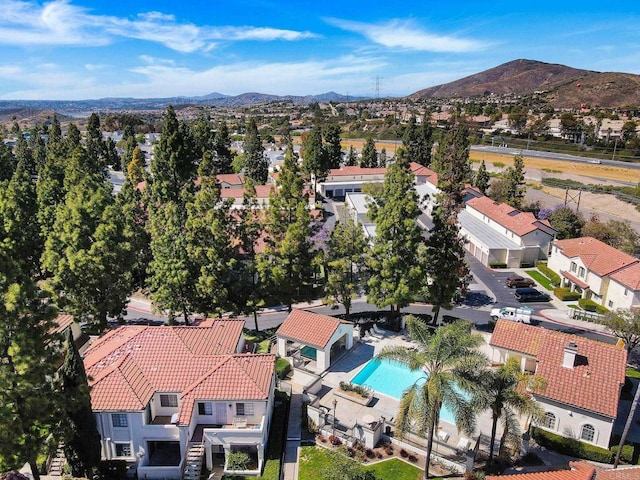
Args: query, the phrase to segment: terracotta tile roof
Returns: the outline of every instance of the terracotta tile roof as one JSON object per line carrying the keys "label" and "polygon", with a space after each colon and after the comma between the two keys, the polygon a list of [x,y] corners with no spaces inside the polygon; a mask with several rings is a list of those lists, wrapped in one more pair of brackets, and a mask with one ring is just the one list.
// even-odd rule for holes
{"label": "terracotta tile roof", "polygon": [[638,263],[638,259],[631,256],[606,244],[601,241],[591,237],[581,237],[572,239],[558,240],[553,243],[561,251],[563,255],[569,258],[573,258],[578,257],[585,265],[589,270],[600,276],[608,275],[621,269],[632,265]]}
{"label": "terracotta tile roof", "polygon": [[595,480],[640,480],[640,467],[620,467],[614,470],[610,469],[605,470],[601,468],[596,475]]}
{"label": "terracotta tile roof", "polygon": [[497,322],[490,340],[490,345],[494,347],[501,348],[525,354],[533,357],[537,356],[540,346],[543,340],[545,330],[534,326],[502,319]]}
{"label": "terracotta tile roof", "polygon": [[410,162],[410,168],[411,172],[416,176],[426,176],[428,182],[436,186],[438,182],[438,177],[437,173],[422,165],[416,162]]}
{"label": "terracotta tile roof", "polygon": [[216,175],[216,180],[220,183],[225,183],[231,185],[237,185],[239,186],[244,184],[244,178],[238,174],[235,173],[231,174],[220,174]]}
{"label": "terracotta tile roof", "polygon": [[596,467],[585,462],[572,462],[570,466],[574,467],[570,470],[559,470],[543,472],[527,473],[509,475],[493,476],[487,476],[485,480],[593,480],[597,470]]}
{"label": "terracotta tile roof", "polygon": [[[504,348],[536,357],[537,365],[536,374],[547,380],[546,390],[534,394],[539,397],[546,398],[615,418],[617,414],[620,386],[624,382],[627,354],[624,349],[611,345],[577,336],[505,320],[498,320],[490,342],[492,346]],[[562,367],[565,346],[570,342],[574,342],[577,346],[576,362],[573,368]]]}
{"label": "terracotta tile roof", "polygon": [[561,275],[580,287],[584,289],[589,288],[589,285],[575,276],[568,272],[560,270]]}
{"label": "terracotta tile roof", "polygon": [[182,392],[181,405],[179,415],[179,423],[188,424],[192,415],[194,402],[200,399],[223,399],[263,400],[268,398],[275,368],[275,355],[266,354],[258,355],[237,355],[220,357],[219,361],[206,373]]}
{"label": "terracotta tile roof", "polygon": [[72,315],[64,314],[59,314],[53,321],[56,325],[48,332],[53,335],[63,333],[66,329],[72,325],[74,321],[74,317]]}
{"label": "terracotta tile roof", "polygon": [[[211,398],[255,399],[266,390],[268,394],[274,371],[275,359],[271,356],[234,354],[245,322],[241,320],[217,320],[213,321],[212,327],[175,327],[125,326],[117,328],[95,342],[85,353],[85,367],[90,380],[92,404],[93,410],[108,410],[112,411],[139,410],[145,407],[155,392],[204,391]],[[191,412],[180,417],[188,423]]]}
{"label": "terracotta tile roof", "polygon": [[359,166],[342,166],[341,168],[335,169],[330,169],[328,173],[328,177],[342,176],[365,175],[384,175],[388,169],[384,168],[363,168]]}
{"label": "terracotta tile roof", "polygon": [[618,271],[611,275],[611,278],[634,291],[640,290],[640,262],[639,262]]}
{"label": "terracotta tile roof", "polygon": [[[243,198],[244,192],[244,188],[222,188],[220,194],[221,192],[221,198]],[[271,191],[275,189],[274,185],[255,185],[256,198],[258,199],[269,198]]]}
{"label": "terracotta tile roof", "polygon": [[293,309],[277,331],[276,335],[312,346],[319,348],[324,348],[327,344],[341,323],[339,319],[325,315],[318,314],[298,309]]}
{"label": "terracotta tile roof", "polygon": [[486,196],[482,196],[467,201],[466,205],[481,213],[506,228],[520,236],[525,235],[538,229],[547,232],[553,235],[555,231],[547,220],[539,220],[530,212],[521,212],[505,203],[498,203]]}

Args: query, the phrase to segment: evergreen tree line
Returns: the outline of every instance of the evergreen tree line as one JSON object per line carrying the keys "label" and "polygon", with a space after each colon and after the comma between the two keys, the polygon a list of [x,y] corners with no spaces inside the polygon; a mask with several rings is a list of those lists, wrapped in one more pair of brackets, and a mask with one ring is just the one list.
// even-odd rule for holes
{"label": "evergreen tree line", "polygon": [[[179,120],[170,106],[164,116],[161,135],[148,172],[132,128],[125,128],[121,164],[125,176],[121,191],[114,196],[107,174],[109,165],[118,165],[114,142],[102,138],[99,117],[91,115],[84,137],[73,123],[63,136],[57,117],[46,131],[47,141],[38,133],[26,140],[20,135],[14,152],[0,144],[0,294],[3,298],[0,323],[2,400],[4,426],[0,434],[0,468],[16,468],[26,459],[34,465],[47,440],[64,441],[73,471],[90,475],[96,461],[94,428],[71,415],[90,407],[85,375],[69,341],[66,349],[71,381],[55,375],[62,345],[48,334],[57,307],[102,332],[109,318],[120,318],[131,293],[139,288],[149,293],[155,307],[173,319],[180,315],[187,324],[193,314],[215,315],[227,312],[253,313],[258,330],[257,311],[264,303],[280,302],[290,306],[311,294],[320,265],[326,267],[326,296],[346,305],[363,290],[376,305],[399,310],[421,292],[438,308],[448,308],[457,291],[466,289],[468,274],[455,217],[462,203],[448,200],[469,178],[468,150],[464,145],[446,149],[447,142],[464,142],[467,134],[454,127],[434,155],[443,183],[432,231],[426,243],[416,221],[420,211],[409,168],[411,144],[399,152],[380,193],[373,196],[371,217],[377,224],[377,237],[369,250],[359,227],[349,221],[342,222],[324,242],[309,208],[305,182],[309,181],[315,164],[331,167],[339,165],[339,130],[328,126],[320,133],[311,131],[305,141],[301,168],[289,139],[282,168],[266,209],[257,205],[254,186],[266,183],[268,167],[257,126],[250,120],[246,127],[242,165],[247,182],[242,209],[233,209],[230,200],[223,200],[216,174],[232,172],[231,142],[225,124],[213,125],[204,117],[191,124]],[[64,402],[59,392],[78,392],[75,406]]]}

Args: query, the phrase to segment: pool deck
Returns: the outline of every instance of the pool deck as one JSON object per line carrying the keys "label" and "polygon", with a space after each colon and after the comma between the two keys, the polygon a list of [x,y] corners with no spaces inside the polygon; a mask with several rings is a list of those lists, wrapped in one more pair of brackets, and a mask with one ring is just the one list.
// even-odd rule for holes
{"label": "pool deck", "polygon": [[[388,332],[380,338],[368,338],[354,343],[354,347],[329,368],[323,375],[323,387],[319,394],[319,404],[333,414],[333,401],[336,400],[336,417],[341,425],[351,428],[357,423],[362,424],[364,415],[373,416],[377,420],[383,418],[390,422],[395,418],[400,400],[375,392],[373,403],[369,406],[365,406],[334,395],[333,390],[338,389],[341,381],[348,382],[365,366],[367,362],[381,351],[385,346],[398,345],[410,348],[416,346],[402,333],[397,333]],[[460,438],[465,436],[459,433],[454,425],[441,420],[438,431],[446,432],[449,437],[445,443],[434,436],[434,449],[439,447],[441,452],[448,450],[455,450]],[[488,436],[491,430],[491,418],[489,412],[485,412],[477,418],[477,427],[474,439],[480,432]],[[485,335],[486,342],[480,349],[491,359],[491,349],[488,344],[489,337]]]}

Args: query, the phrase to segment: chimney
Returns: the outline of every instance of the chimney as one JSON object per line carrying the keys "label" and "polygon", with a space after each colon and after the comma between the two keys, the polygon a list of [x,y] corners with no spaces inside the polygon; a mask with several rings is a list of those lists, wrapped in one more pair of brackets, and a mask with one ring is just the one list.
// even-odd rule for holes
{"label": "chimney", "polygon": [[564,348],[564,354],[563,359],[562,366],[566,368],[573,368],[575,364],[575,359],[577,352],[577,344],[570,340]]}

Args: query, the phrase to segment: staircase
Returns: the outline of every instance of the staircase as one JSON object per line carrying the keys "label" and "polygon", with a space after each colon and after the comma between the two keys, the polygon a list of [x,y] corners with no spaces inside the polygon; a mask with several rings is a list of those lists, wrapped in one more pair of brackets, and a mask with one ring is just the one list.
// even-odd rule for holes
{"label": "staircase", "polygon": [[48,476],[54,476],[61,477],[63,473],[63,469],[66,462],[66,460],[63,449],[62,445],[59,445],[50,463],[49,467]]}
{"label": "staircase", "polygon": [[187,451],[185,464],[182,477],[183,480],[199,480],[201,472],[202,462],[205,449],[204,443],[194,443],[189,446]]}

